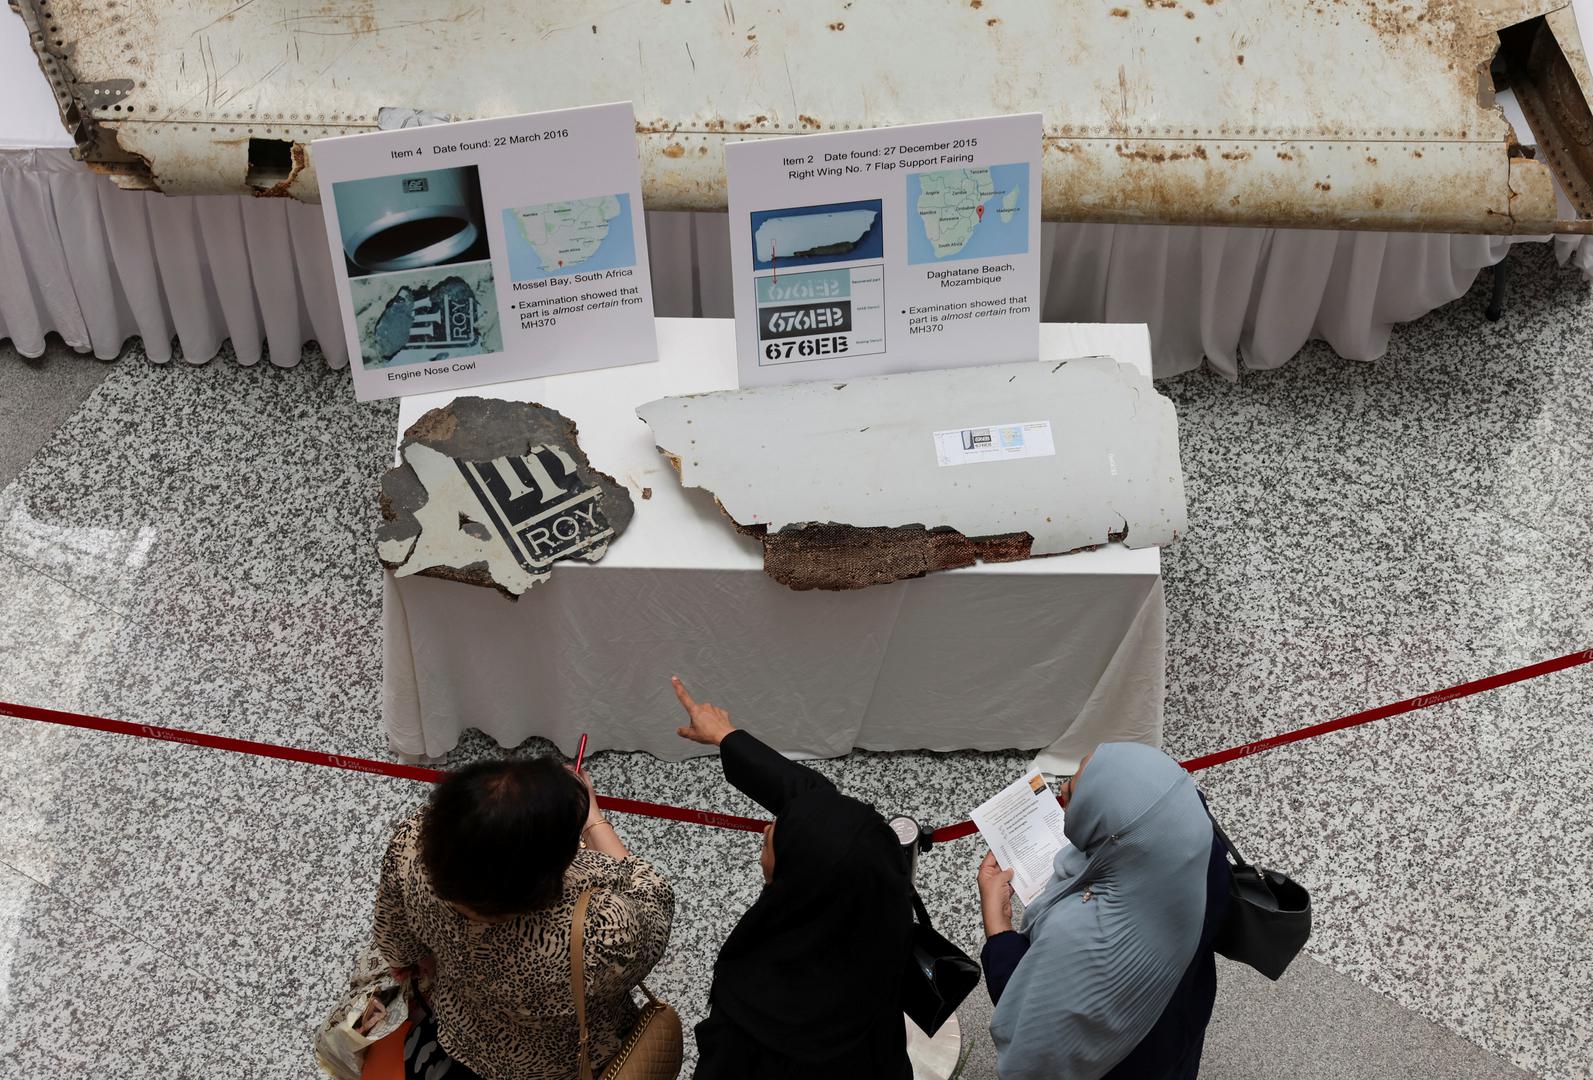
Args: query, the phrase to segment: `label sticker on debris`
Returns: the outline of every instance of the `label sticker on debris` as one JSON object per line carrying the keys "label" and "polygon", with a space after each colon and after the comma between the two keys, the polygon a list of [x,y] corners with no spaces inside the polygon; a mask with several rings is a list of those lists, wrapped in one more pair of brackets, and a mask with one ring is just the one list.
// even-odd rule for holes
{"label": "label sticker on debris", "polygon": [[938,465],[943,467],[983,462],[1003,461],[1056,455],[1050,421],[1038,421],[1001,424],[937,431],[933,435]]}

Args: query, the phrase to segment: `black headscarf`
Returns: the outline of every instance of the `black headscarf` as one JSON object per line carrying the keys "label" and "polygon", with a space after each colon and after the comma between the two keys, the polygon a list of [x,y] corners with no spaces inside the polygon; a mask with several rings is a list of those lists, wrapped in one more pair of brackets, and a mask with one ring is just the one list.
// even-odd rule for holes
{"label": "black headscarf", "polygon": [[775,815],[773,879],[732,931],[716,962],[711,1002],[763,1047],[788,1059],[841,1066],[829,1075],[848,1075],[843,1064],[848,1058],[877,1057],[897,1046],[905,1063],[905,1035],[900,996],[911,935],[911,882],[898,840],[877,810],[839,792],[824,776],[788,760],[744,731],[735,731],[721,745],[722,763],[728,780]]}

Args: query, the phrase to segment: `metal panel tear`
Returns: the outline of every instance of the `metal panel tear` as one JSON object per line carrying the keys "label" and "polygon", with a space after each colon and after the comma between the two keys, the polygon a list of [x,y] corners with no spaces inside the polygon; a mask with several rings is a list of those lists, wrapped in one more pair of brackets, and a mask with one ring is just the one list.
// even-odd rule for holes
{"label": "metal panel tear", "polygon": [[1500,59],[1506,84],[1513,90],[1535,138],[1542,162],[1557,178],[1580,218],[1593,216],[1593,119],[1586,96],[1591,79],[1572,11],[1568,8],[1545,17],[1533,18],[1500,31]]}

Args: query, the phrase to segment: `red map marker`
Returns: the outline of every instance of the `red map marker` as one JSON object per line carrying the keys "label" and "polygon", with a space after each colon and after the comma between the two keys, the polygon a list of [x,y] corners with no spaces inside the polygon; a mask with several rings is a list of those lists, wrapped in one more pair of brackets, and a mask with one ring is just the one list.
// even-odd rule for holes
{"label": "red map marker", "polygon": [[981,223],[985,208],[983,204],[976,204],[976,210],[977,220]]}

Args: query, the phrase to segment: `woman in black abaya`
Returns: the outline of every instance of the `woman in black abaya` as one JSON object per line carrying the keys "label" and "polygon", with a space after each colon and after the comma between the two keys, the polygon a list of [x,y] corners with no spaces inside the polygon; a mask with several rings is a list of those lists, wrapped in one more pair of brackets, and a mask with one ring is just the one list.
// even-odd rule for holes
{"label": "woman in black abaya", "polygon": [[735,729],[724,709],[694,701],[677,678],[673,688],[690,717],[680,736],[719,748],[726,779],[776,816],[766,831],[761,863],[766,884],[761,896],[734,927],[715,964],[708,1017],[695,1028],[699,1052],[695,1080],[911,1080],[912,1070],[906,1051],[901,991],[910,945],[912,911],[909,873],[896,837],[876,810],[837,791],[827,778],[786,758],[744,731]]}

